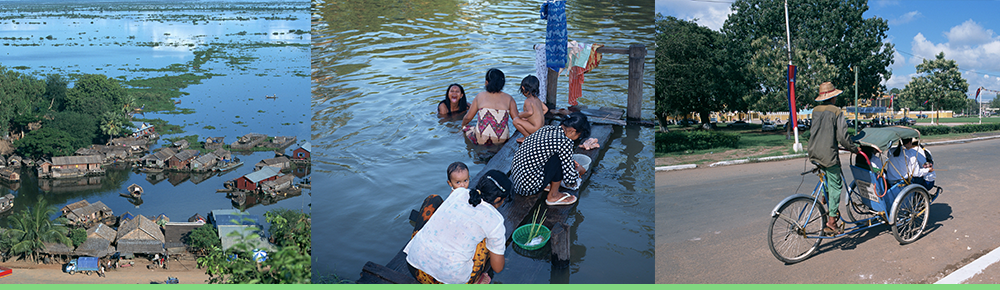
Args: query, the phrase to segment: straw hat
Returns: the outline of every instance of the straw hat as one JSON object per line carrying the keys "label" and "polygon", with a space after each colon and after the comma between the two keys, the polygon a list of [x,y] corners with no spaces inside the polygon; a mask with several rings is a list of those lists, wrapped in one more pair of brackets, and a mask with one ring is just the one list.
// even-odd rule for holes
{"label": "straw hat", "polygon": [[814,101],[820,102],[837,96],[843,92],[842,90],[838,90],[834,88],[833,84],[830,82],[825,82],[820,85],[819,90],[819,96]]}

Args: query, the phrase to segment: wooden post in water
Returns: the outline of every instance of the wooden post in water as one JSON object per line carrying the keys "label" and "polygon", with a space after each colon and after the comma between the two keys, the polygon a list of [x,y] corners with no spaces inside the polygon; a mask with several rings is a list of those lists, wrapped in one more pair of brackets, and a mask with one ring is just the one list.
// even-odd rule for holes
{"label": "wooden post in water", "polygon": [[[630,119],[641,119],[642,91],[644,67],[644,62],[647,52],[645,45],[641,44],[634,44],[627,48],[617,48],[601,47],[596,50],[597,53],[618,54],[625,54],[629,56],[627,109],[626,116]],[[556,90],[558,82],[558,72],[548,68],[547,80],[546,105],[551,109],[556,109]]]}
{"label": "wooden post in water", "polygon": [[629,73],[628,94],[626,116],[630,119],[641,119],[642,91],[643,79],[644,61],[647,51],[643,44],[632,44],[629,48]]}

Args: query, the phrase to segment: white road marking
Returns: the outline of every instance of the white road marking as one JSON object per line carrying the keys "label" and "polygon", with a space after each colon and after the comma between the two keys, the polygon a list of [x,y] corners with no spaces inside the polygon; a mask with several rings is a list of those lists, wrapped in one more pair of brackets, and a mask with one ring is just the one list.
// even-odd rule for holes
{"label": "white road marking", "polygon": [[987,254],[983,256],[955,271],[938,281],[933,284],[959,284],[981,272],[989,266],[999,261],[1000,261],[1000,248],[996,248]]}

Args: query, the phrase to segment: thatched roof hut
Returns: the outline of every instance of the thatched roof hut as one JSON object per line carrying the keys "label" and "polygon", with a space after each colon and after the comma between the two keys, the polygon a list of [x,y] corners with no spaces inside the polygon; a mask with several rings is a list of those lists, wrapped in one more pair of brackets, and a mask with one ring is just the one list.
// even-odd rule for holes
{"label": "thatched roof hut", "polygon": [[164,253],[164,236],[159,226],[149,219],[142,215],[137,215],[134,219],[130,220],[119,227],[117,234],[117,251],[125,255],[139,253],[147,254],[160,253]]}
{"label": "thatched roof hut", "polygon": [[76,249],[75,253],[79,255],[84,255],[98,257],[103,257],[115,252],[115,248],[110,245],[117,238],[117,231],[101,223],[87,230],[87,240]]}

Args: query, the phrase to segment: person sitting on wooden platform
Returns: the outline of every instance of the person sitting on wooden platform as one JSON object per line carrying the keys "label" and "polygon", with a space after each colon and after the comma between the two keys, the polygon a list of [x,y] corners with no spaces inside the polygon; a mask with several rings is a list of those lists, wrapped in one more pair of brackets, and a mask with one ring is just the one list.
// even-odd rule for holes
{"label": "person sitting on wooden platform", "polygon": [[491,169],[473,189],[456,188],[445,201],[431,213],[426,221],[414,235],[403,251],[407,254],[406,258],[410,271],[420,283],[429,284],[446,283],[453,284],[489,281],[489,275],[484,275],[487,261],[494,272],[502,271],[505,263],[504,256],[506,241],[504,219],[497,209],[509,198],[512,183],[503,172]]}
{"label": "person sitting on wooden platform", "polygon": [[522,110],[517,117],[513,119],[513,126],[524,136],[515,140],[519,143],[522,143],[526,137],[535,132],[545,124],[545,115],[549,108],[542,102],[538,96],[539,90],[539,81],[537,77],[530,75],[522,79],[520,91],[526,98]]}
{"label": "person sitting on wooden platform", "polygon": [[535,195],[547,185],[551,188],[546,198],[546,204],[550,206],[570,205],[578,201],[575,196],[559,191],[560,186],[564,185],[571,189],[579,187],[580,177],[586,170],[573,160],[575,142],[587,139],[590,133],[590,125],[585,114],[574,112],[558,126],[547,125],[530,135],[515,153],[512,161],[511,178],[514,184],[514,192],[523,196]]}

